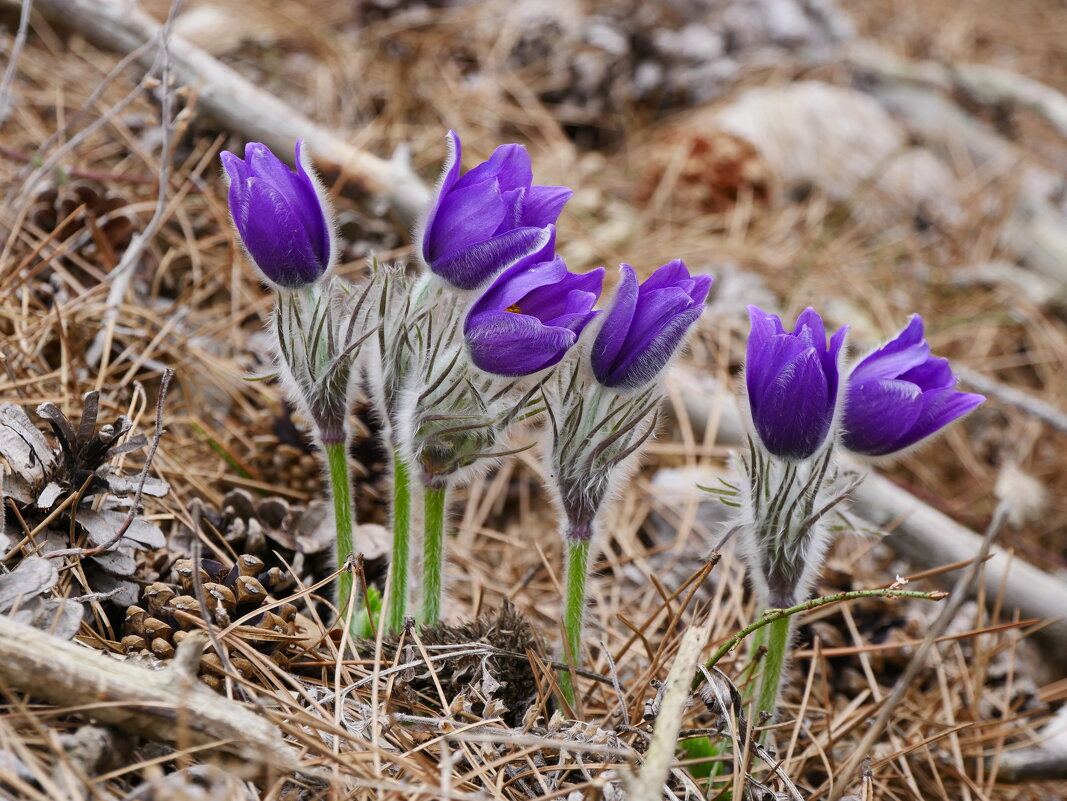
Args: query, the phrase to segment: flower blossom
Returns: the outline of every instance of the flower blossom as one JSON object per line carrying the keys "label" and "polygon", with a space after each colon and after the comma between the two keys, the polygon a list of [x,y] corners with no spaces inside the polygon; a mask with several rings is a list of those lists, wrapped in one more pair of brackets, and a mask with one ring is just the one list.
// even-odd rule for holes
{"label": "flower blossom", "polygon": [[585,326],[601,312],[592,310],[601,292],[604,272],[603,267],[580,275],[569,272],[562,258],[554,255],[554,228],[550,227],[548,243],[538,252],[521,260],[501,274],[472,306],[464,325],[465,337],[473,363],[486,372],[509,377],[528,375],[557,364],[575,343]]}
{"label": "flower blossom", "polygon": [[751,331],[747,344],[746,385],[751,417],[760,440],[770,454],[789,459],[803,460],[811,457],[828,441],[838,404],[840,378],[838,361],[848,328],[840,328],[831,338],[828,347],[824,325],[819,315],[810,307],[801,313],[792,332],[786,332],[779,318],[750,305]]}
{"label": "flower blossom", "polygon": [[296,172],[291,171],[262,143],[247,143],[244,160],[230,152],[222,152],[221,157],[229,187],[229,207],[235,225],[250,259],[268,281],[285,289],[294,289],[314,283],[328,270],[336,254],[332,224],[325,194],[314,175],[310,160],[302,140],[296,144]]}
{"label": "flower blossom", "polygon": [[896,337],[857,364],[848,377],[843,422],[843,443],[847,449],[868,456],[884,456],[907,448],[932,435],[984,402],[984,395],[956,391],[956,379],[947,360],[932,356],[925,338],[922,318],[916,314]]}
{"label": "flower blossom", "polygon": [[713,279],[707,275],[691,276],[682,260],[674,260],[660,267],[639,287],[634,269],[628,264],[621,265],[621,280],[613,302],[594,341],[591,354],[591,363],[596,380],[608,388],[635,389],[650,383],[668,363],[692,325],[701,313]]}
{"label": "flower blossom", "polygon": [[573,193],[566,187],[533,185],[529,153],[522,146],[515,144],[499,146],[489,159],[464,174],[460,174],[461,144],[457,133],[449,131],[450,150],[436,198],[421,232],[420,253],[429,269],[454,287],[464,290],[479,288],[505,269],[544,247],[548,238],[548,226],[555,223],[564,205]]}

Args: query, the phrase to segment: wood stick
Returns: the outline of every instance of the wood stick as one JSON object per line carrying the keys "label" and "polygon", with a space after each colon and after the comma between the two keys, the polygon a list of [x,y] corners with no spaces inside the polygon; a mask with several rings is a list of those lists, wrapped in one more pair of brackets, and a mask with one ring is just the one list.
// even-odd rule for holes
{"label": "wood stick", "polygon": [[1025,108],[1044,118],[1062,136],[1067,137],[1067,96],[1052,87],[1016,72],[993,66],[973,63],[943,63],[927,60],[911,60],[899,57],[879,47],[862,42],[847,50],[845,60],[850,66],[863,71],[875,73],[881,78],[939,90],[946,93],[961,92],[978,102],[989,106],[1004,105]]}
{"label": "wood stick", "polygon": [[[981,550],[982,537],[919,499],[876,472],[870,470],[864,481],[852,492],[851,507],[855,512],[877,526],[892,530],[885,540],[893,549],[921,569],[970,560]],[[1005,609],[1018,608],[1023,616],[1053,620],[1035,634],[1044,647],[1043,654],[1051,666],[1063,674],[1067,657],[1067,584],[1002,548],[994,546],[990,551],[994,556],[985,564],[982,577],[986,597],[991,604],[999,597],[1002,585]],[[686,411],[695,429],[700,430],[714,414],[720,415],[717,442],[726,445],[743,445],[745,427],[736,396],[710,376],[678,364],[668,378],[684,402]]]}
{"label": "wood stick", "polygon": [[664,692],[659,706],[653,733],[645,757],[644,764],[636,777],[624,770],[621,774],[628,796],[637,799],[650,799],[663,797],[662,789],[675,758],[679,731],[693,690],[690,686],[704,648],[710,636],[712,621],[706,620],[701,624],[688,626],[664,686]]}
{"label": "wood stick", "polygon": [[[327,172],[336,172],[371,194],[385,198],[407,225],[417,220],[429,203],[430,192],[402,157],[386,160],[351,145],[337,134],[316,123],[199,48],[178,37],[170,37],[171,68],[176,81],[198,89],[198,105],[223,127],[238,133],[248,140],[262,142],[280,157],[292,161],[296,139],[304,138],[320,168]],[[55,24],[77,30],[98,47],[126,54],[160,37],[161,25],[129,0],[35,0],[34,8]],[[149,69],[156,60],[156,47],[148,48],[137,60]],[[19,0],[0,0],[0,6],[19,7]]]}
{"label": "wood stick", "polygon": [[[151,670],[133,663],[112,659],[77,644],[67,642],[4,616],[0,616],[0,681],[9,688],[59,706],[90,706],[92,718],[155,741],[205,747],[205,752],[231,758],[252,768],[253,776],[264,777],[292,773],[298,765],[293,750],[272,723],[248,709],[212,691],[195,679],[195,665],[204,642],[192,636],[182,643],[174,669]],[[189,653],[193,656],[193,670],[189,670]]]}

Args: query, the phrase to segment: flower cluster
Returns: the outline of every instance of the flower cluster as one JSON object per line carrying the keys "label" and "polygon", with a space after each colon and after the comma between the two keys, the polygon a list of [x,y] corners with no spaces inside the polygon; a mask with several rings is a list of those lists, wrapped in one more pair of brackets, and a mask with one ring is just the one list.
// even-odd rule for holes
{"label": "flower cluster", "polygon": [[[755,436],[748,453],[739,457],[741,529],[750,576],[764,608],[788,608],[804,599],[819,569],[830,538],[825,516],[843,501],[859,481],[845,478],[835,450],[840,449],[862,458],[894,456],[925,441],[983,402],[983,396],[956,390],[956,379],[947,361],[932,356],[918,315],[894,338],[849,369],[842,365],[846,326],[828,338],[822,319],[811,307],[801,313],[792,332],[787,332],[779,318],[754,306],[749,308],[751,322],[746,369],[747,406]],[[788,617],[772,626],[770,649],[773,657],[764,671],[758,702],[760,711],[773,712],[789,633]]]}
{"label": "flower cluster", "polygon": [[920,315],[913,315],[903,331],[846,372],[840,363],[848,326],[840,328],[827,342],[823,319],[810,307],[801,313],[792,332],[786,332],[778,316],[750,307],[751,330],[747,348],[746,379],[748,407],[753,425],[763,448],[774,456],[792,460],[806,460],[832,443],[838,433],[845,449],[859,456],[882,457],[896,454],[927,440],[951,423],[974,409],[986,399],[980,395],[956,390],[957,380],[947,360],[932,356]]}
{"label": "flower cluster", "polygon": [[[393,556],[386,591],[385,626],[396,632],[408,615],[410,530],[415,501],[422,499],[423,553],[416,587],[419,623],[434,624],[440,617],[449,492],[488,464],[526,447],[510,440],[522,423],[542,422],[541,457],[566,547],[563,656],[570,665],[579,661],[589,555],[619,487],[632,472],[643,446],[655,433],[664,392],[658,379],[684,342],[704,308],[713,280],[671,260],[640,281],[636,269],[623,263],[613,298],[598,310],[606,271],[572,272],[556,250],[558,219],[572,192],[565,187],[534,184],[530,157],[521,145],[501,145],[486,161],[463,173],[459,136],[448,133],[449,152],[432,206],[418,232],[418,273],[373,263],[364,285],[355,288],[329,275],[338,251],[330,206],[301,143],[297,143],[295,173],[261,144],[249,143],[243,159],[223,153],[232,219],[249,258],[277,294],[275,317],[279,374],[322,447],[330,475],[337,529],[341,614],[357,618],[348,556],[355,549],[347,456],[347,417],[354,387],[362,381],[380,416],[393,463]],[[897,336],[850,368],[845,365],[846,326],[829,335],[818,312],[808,307],[789,332],[778,317],[753,306],[744,381],[752,433],[749,451],[738,456],[737,501],[745,553],[760,601],[767,608],[792,605],[808,591],[829,540],[826,518],[855,485],[838,455],[883,459],[920,444],[985,400],[959,390],[947,361],[932,356],[917,314]],[[769,655],[760,692],[761,710],[772,710],[789,633],[788,617],[768,633]],[[574,700],[570,675],[559,677],[563,697]]]}
{"label": "flower cluster", "polygon": [[[551,421],[545,456],[569,552],[568,653],[575,654],[581,626],[588,548],[613,487],[625,478],[655,427],[661,392],[655,382],[702,311],[711,276],[692,276],[681,261],[668,262],[640,285],[635,269],[623,264],[617,292],[607,311],[598,310],[605,274],[602,268],[576,274],[556,252],[556,221],[572,193],[565,187],[534,184],[530,157],[520,145],[501,145],[486,161],[463,173],[460,137],[448,133],[449,152],[434,201],[419,231],[417,251],[425,271],[417,278],[398,268],[374,264],[365,287],[354,289],[327,278],[337,250],[329,204],[300,142],[295,173],[260,144],[248,144],[245,159],[223,154],[232,217],[248,257],[278,294],[275,318],[280,373],[326,452],[338,526],[339,564],[345,564],[352,525],[344,447],[348,437],[345,421],[354,380],[362,374],[393,452],[393,558],[387,601],[387,626],[398,630],[407,612],[409,535],[413,499],[422,495],[424,528],[419,622],[435,623],[440,615],[443,551],[449,492],[485,465],[514,451],[508,436],[516,423],[544,416]],[[341,591],[342,612],[350,597]]]}

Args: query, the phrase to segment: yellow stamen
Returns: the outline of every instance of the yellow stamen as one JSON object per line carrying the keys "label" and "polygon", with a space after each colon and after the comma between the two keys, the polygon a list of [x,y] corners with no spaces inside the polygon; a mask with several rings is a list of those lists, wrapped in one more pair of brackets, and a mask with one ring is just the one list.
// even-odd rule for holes
{"label": "yellow stamen", "polygon": [[522,312],[518,305],[519,304],[513,304],[505,309],[505,311],[514,313],[518,314],[522,314]]}

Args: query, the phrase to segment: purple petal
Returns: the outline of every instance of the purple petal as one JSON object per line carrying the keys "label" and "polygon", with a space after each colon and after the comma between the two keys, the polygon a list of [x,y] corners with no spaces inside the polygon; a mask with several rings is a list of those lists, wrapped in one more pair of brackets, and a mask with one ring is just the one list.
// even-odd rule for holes
{"label": "purple petal", "polygon": [[703,274],[694,277],[693,282],[693,286],[690,292],[690,296],[694,304],[704,305],[714,280],[710,275]]}
{"label": "purple petal", "polygon": [[843,326],[831,337],[829,348],[825,351],[820,353],[820,357],[827,380],[829,395],[832,403],[836,403],[838,395],[840,377],[838,363],[839,354],[844,344],[849,328],[848,326]]}
{"label": "purple petal", "polygon": [[470,290],[483,285],[502,271],[542,249],[549,240],[550,234],[548,229],[520,228],[473,245],[430,263],[432,271],[459,289]]}
{"label": "purple petal", "polygon": [[875,379],[861,384],[850,384],[847,395],[843,419],[843,442],[847,448],[858,453],[872,455],[884,452],[886,447],[900,441],[917,422],[924,407],[922,392],[914,383],[890,379]]}
{"label": "purple petal", "polygon": [[876,378],[895,378],[907,371],[922,364],[930,354],[930,348],[923,338],[923,323],[919,315],[913,315],[906,327],[893,339],[861,361],[853,370],[851,380],[863,382]]}
{"label": "purple petal", "polygon": [[745,369],[746,387],[753,420],[758,419],[762,413],[765,395],[779,379],[785,368],[805,350],[799,339],[791,335],[775,335],[770,340],[759,342],[753,336],[749,337]]}
{"label": "purple petal", "polygon": [[504,221],[495,233],[499,234],[518,227],[523,227],[522,216],[522,209],[526,192],[526,188],[517,188],[519,189],[508,190],[502,193],[501,197],[508,211],[507,215]]}
{"label": "purple petal", "polygon": [[424,261],[428,263],[432,260],[429,254],[429,232],[433,227],[444,197],[453,188],[459,177],[461,165],[461,143],[455,131],[450,130],[447,135],[449,150],[443,166],[433,204],[421,229],[421,250]]}
{"label": "purple petal", "polygon": [[513,377],[531,374],[558,363],[577,340],[576,334],[567,328],[542,325],[537,319],[530,316],[502,311],[491,311],[472,316],[466,334],[466,339],[473,363],[486,372]]}
{"label": "purple petal", "polygon": [[785,330],[778,316],[765,312],[754,305],[749,305],[747,309],[749,313],[751,327],[750,342],[754,337],[765,341],[772,336],[786,334]]}
{"label": "purple petal", "polygon": [[823,322],[819,314],[811,307],[807,307],[798,317],[793,332],[801,341],[805,347],[813,347],[821,353],[826,353],[826,336]]}
{"label": "purple petal", "polygon": [[247,192],[243,202],[234,212],[234,219],[246,247],[253,260],[268,279],[281,286],[291,288],[313,282],[321,275],[325,268],[315,251],[306,229],[289,200],[276,189],[258,178],[252,177],[246,181]]}
{"label": "purple petal", "polygon": [[628,351],[626,356],[603,382],[607,386],[635,389],[653,381],[671,359],[691,327],[703,311],[703,305],[689,308],[668,318],[665,325],[661,326],[654,336],[644,341],[640,347]]}
{"label": "purple petal", "polygon": [[427,229],[424,251],[431,266],[439,260],[460,252],[493,236],[508,216],[508,208],[502,198],[499,184],[495,181],[454,189],[444,196],[438,207],[432,226]]}
{"label": "purple petal", "polygon": [[527,226],[542,227],[556,222],[564,206],[574,194],[569,188],[560,186],[547,186],[533,185],[526,194],[522,210],[522,224]]}
{"label": "purple petal", "polygon": [[456,190],[474,185],[494,178],[505,191],[519,188],[528,189],[532,182],[532,169],[529,155],[523,146],[515,144],[498,146],[489,159],[463,175],[454,185]]}
{"label": "purple petal", "polygon": [[771,453],[785,458],[804,459],[815,453],[826,439],[832,419],[832,412],[826,380],[819,355],[814,348],[809,348],[798,354],[783,367],[776,379],[760,391],[759,410],[753,405],[753,417],[759,438]]}
{"label": "purple petal", "polygon": [[563,314],[588,312],[596,302],[600,294],[604,272],[603,267],[583,274],[578,274],[567,272],[554,283],[541,286],[526,294],[519,305],[524,313],[533,315],[546,322]]}
{"label": "purple petal", "polygon": [[234,183],[242,184],[249,176],[247,164],[232,152],[226,151],[219,154],[226,174],[230,183],[231,189]]}
{"label": "purple petal", "polygon": [[525,263],[515,265],[502,273],[475,303],[471,310],[470,317],[486,311],[502,311],[516,305],[520,306],[521,313],[542,317],[529,310],[525,299],[531,293],[546,285],[553,286],[567,275],[566,266],[562,258],[558,256],[549,261],[532,264]]}
{"label": "purple petal", "polygon": [[303,139],[296,142],[295,154],[297,171],[293,182],[301,196],[305,199],[306,205],[301,207],[302,215],[306,222],[313,246],[324,264],[329,264],[332,257],[330,250],[332,239],[325,213],[313,181],[304,164]]}
{"label": "purple petal", "polygon": [[625,342],[637,305],[639,290],[636,274],[630,265],[623,263],[620,267],[620,280],[610,308],[607,313],[593,344],[590,356],[591,365],[595,376],[600,383],[605,383],[616,361]]}
{"label": "purple petal", "polygon": [[654,271],[645,281],[642,285],[642,293],[675,285],[685,281],[691,281],[692,279],[683,261],[679,260],[673,260]]}
{"label": "purple petal", "polygon": [[925,361],[901,374],[898,378],[917,384],[922,390],[927,391],[937,389],[950,389],[955,386],[956,380],[952,372],[950,364],[947,359],[935,357],[928,357]]}
{"label": "purple petal", "polygon": [[[589,323],[604,312],[590,310],[597,298],[593,296],[580,300],[577,305],[587,305],[588,307],[585,311],[569,312],[545,323],[550,326],[566,328],[572,331],[577,337]],[[592,293],[573,293],[590,296]]]}
{"label": "purple petal", "polygon": [[289,185],[293,174],[289,168],[263,144],[256,142],[251,142],[246,145],[245,158],[251,174],[280,190]]}
{"label": "purple petal", "polygon": [[869,455],[882,455],[906,448],[937,432],[952,422],[965,415],[985,401],[985,397],[978,394],[960,392],[953,390],[935,390],[923,394],[922,400],[924,407],[915,425],[902,437],[880,452]]}

